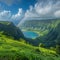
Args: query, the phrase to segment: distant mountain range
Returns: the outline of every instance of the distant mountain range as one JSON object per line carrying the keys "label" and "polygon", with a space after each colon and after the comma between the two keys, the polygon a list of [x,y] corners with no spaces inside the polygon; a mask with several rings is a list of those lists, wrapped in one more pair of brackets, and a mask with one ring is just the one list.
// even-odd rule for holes
{"label": "distant mountain range", "polygon": [[49,47],[54,46],[54,47],[59,44],[60,44],[58,41],[60,41],[60,19],[46,19],[42,20],[27,20],[22,24],[18,27],[22,30],[29,31],[40,32],[38,33],[43,35],[44,36],[39,35],[41,36],[32,41],[31,40],[27,40],[31,43],[33,44],[31,45],[40,45],[38,44],[42,43],[47,47]]}
{"label": "distant mountain range", "polygon": [[46,27],[44,26],[48,27],[48,26],[53,24],[58,20],[60,20],[60,19],[55,18],[57,19],[37,19],[37,17],[34,21],[33,17],[31,21],[30,19],[24,21],[23,23],[19,25],[18,23],[18,27],[22,29],[25,28],[23,29],[28,28],[37,28],[38,26],[38,29],[42,27]]}

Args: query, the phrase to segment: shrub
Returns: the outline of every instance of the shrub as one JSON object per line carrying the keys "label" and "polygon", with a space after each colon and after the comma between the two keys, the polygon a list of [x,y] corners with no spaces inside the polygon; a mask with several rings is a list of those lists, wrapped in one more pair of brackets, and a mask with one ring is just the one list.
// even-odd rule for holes
{"label": "shrub", "polygon": [[59,55],[60,53],[60,45],[56,45],[56,51]]}
{"label": "shrub", "polygon": [[44,44],[40,43],[39,46],[40,47],[45,47]]}
{"label": "shrub", "polygon": [[35,51],[39,53],[40,53],[40,51],[38,47]]}

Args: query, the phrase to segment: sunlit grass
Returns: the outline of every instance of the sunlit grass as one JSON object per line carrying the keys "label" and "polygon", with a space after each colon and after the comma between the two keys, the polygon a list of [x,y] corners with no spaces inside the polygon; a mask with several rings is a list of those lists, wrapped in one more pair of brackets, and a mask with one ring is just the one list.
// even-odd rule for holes
{"label": "sunlit grass", "polygon": [[[54,55],[56,55],[56,51],[50,50],[51,49],[46,49],[41,47],[37,47],[30,45],[26,43],[25,42],[23,39],[20,39],[20,41],[15,40],[11,38],[7,38],[6,36],[2,35],[0,38],[0,60],[3,59],[1,60],[6,60],[4,59],[9,60],[48,60],[46,59],[50,60],[48,59],[53,60],[51,59],[57,60],[55,59],[60,59],[60,58],[59,58],[56,56]],[[21,42],[21,40],[22,40],[22,41]],[[54,59],[54,57],[55,57],[55,58]]]}

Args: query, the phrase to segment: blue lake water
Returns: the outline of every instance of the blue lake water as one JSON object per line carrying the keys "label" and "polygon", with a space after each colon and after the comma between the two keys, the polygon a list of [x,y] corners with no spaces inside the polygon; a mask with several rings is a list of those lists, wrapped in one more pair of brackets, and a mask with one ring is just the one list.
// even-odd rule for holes
{"label": "blue lake water", "polygon": [[38,37],[38,34],[34,32],[30,31],[24,31],[23,33],[25,37],[30,38],[34,38]]}

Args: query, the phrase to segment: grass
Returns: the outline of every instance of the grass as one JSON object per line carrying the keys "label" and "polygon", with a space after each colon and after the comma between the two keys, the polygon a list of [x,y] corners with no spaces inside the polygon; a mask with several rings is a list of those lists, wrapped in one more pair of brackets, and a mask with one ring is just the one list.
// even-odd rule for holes
{"label": "grass", "polygon": [[[58,56],[56,52],[52,50],[39,47],[37,47],[27,44],[24,42],[23,42],[25,40],[22,39],[23,41],[21,41],[14,40],[3,35],[0,37],[0,60],[60,60],[60,56],[59,55]],[[20,40],[21,40],[21,39],[20,39]]]}
{"label": "grass", "polygon": [[0,23],[6,25],[8,25],[12,22],[6,21],[2,22],[4,21],[0,21]]}

